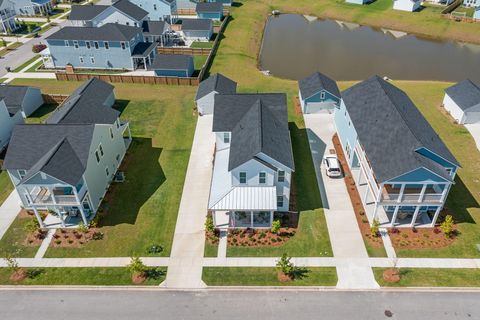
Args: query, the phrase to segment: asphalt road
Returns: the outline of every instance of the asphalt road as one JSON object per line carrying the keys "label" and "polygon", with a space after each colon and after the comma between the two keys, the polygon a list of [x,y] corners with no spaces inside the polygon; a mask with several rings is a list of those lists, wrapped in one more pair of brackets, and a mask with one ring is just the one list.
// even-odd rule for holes
{"label": "asphalt road", "polygon": [[63,319],[75,320],[96,319],[176,319],[225,319],[229,320],[242,319],[308,320],[319,319],[339,320],[348,319],[362,320],[375,319],[432,319],[436,320],[449,319],[480,319],[480,292],[440,292],[372,291],[368,292],[314,291],[201,291],[194,292],[147,290],[67,290],[27,290],[0,291],[0,319],[46,319],[50,320]]}

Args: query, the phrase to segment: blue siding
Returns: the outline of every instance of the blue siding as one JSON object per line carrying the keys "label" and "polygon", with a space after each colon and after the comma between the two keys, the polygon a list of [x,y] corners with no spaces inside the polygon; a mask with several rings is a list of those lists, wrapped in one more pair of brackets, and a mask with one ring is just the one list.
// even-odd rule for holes
{"label": "blue siding", "polygon": [[397,183],[404,182],[416,182],[421,183],[444,182],[448,182],[448,181],[441,177],[424,168],[420,168],[418,169],[413,171],[405,174],[401,176],[394,178],[387,182],[393,182]]}
{"label": "blue siding", "polygon": [[193,72],[191,73],[190,74],[189,70],[167,70],[157,69],[155,70],[155,74],[156,76],[173,77],[190,77]]}
{"label": "blue siding", "polygon": [[346,149],[348,144],[350,147],[350,155],[349,159],[347,159],[350,166],[352,165],[354,150],[356,143],[357,139],[357,135],[356,131],[351,122],[347,110],[342,100],[339,108],[335,108],[334,120],[336,128],[338,135],[343,147],[345,155],[347,158],[347,153]]}
{"label": "blue siding", "polygon": [[[339,98],[336,97],[328,92],[324,90],[321,91],[314,95],[303,100],[307,103],[312,102],[333,102],[338,104],[339,102]],[[321,98],[321,94],[323,91],[325,95],[323,99]]]}
{"label": "blue siding", "polygon": [[433,153],[429,150],[425,148],[421,148],[417,150],[417,152],[430,159],[438,163],[446,168],[454,169],[458,168],[455,165],[449,162]]}
{"label": "blue siding", "polygon": [[211,30],[203,31],[190,31],[184,30],[183,32],[187,38],[200,38],[211,39],[213,33]]}
{"label": "blue siding", "polygon": [[475,19],[479,19],[480,21],[480,6],[476,8],[473,18]]}
{"label": "blue siding", "polygon": [[148,17],[152,20],[165,20],[169,21],[171,16],[175,14],[176,8],[176,3],[174,0],[171,4],[165,1],[159,0],[130,0],[130,1],[143,9],[148,12]]}
{"label": "blue siding", "polygon": [[232,0],[207,0],[207,2],[217,2],[221,3],[225,5],[230,5],[232,4]]}
{"label": "blue siding", "polygon": [[198,18],[203,19],[220,20],[223,16],[223,12],[200,12],[202,13],[197,13]]}

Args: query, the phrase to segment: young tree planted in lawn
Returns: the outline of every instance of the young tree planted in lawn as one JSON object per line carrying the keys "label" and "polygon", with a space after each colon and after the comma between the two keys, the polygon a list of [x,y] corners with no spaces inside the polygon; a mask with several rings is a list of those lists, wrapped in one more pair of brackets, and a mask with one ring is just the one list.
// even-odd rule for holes
{"label": "young tree planted in lawn", "polygon": [[137,284],[143,283],[146,279],[147,271],[147,267],[139,257],[132,257],[131,260],[130,264],[127,266],[128,270],[132,273],[132,281]]}
{"label": "young tree planted in lawn", "polygon": [[279,260],[278,260],[276,265],[279,272],[278,276],[280,281],[287,281],[292,279],[295,270],[295,266],[294,265],[291,261],[291,257],[289,257],[285,252]]}
{"label": "young tree planted in lawn", "polygon": [[9,279],[15,282],[21,281],[26,278],[27,275],[24,269],[19,266],[16,256],[16,254],[10,252],[6,253],[6,254],[4,259],[7,265],[7,267],[12,273]]}

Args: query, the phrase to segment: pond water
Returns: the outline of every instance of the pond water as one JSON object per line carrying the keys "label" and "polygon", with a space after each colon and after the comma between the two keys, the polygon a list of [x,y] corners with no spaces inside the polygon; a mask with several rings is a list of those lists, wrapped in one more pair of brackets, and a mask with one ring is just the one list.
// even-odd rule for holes
{"label": "pond water", "polygon": [[368,27],[328,20],[308,19],[301,15],[283,14],[276,17],[270,17],[266,25],[260,60],[261,70],[269,70],[274,76],[298,80],[318,70],[338,80],[362,80],[376,74],[394,79],[413,80],[435,80],[456,81],[469,78],[480,83],[480,46],[450,41],[438,41],[400,33],[385,31]]}

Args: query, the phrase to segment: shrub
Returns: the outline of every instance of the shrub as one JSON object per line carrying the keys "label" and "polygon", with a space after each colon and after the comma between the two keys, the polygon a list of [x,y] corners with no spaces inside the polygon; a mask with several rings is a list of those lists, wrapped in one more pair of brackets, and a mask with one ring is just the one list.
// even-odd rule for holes
{"label": "shrub", "polygon": [[96,214],[94,218],[90,221],[89,226],[91,228],[97,228],[100,222],[101,216],[98,214]]}
{"label": "shrub", "polygon": [[207,232],[212,233],[214,232],[215,228],[212,215],[208,214],[210,215],[207,215],[207,218],[205,222],[205,228]]}
{"label": "shrub", "polygon": [[441,231],[439,228],[435,227],[433,230],[434,234],[438,234],[442,232]]}
{"label": "shrub", "polygon": [[36,218],[32,218],[24,227],[25,231],[30,232],[28,233],[33,233],[39,230],[40,228],[40,226],[38,221]]}
{"label": "shrub", "polygon": [[262,239],[266,237],[266,232],[265,231],[261,231],[259,234],[259,238]]}
{"label": "shrub", "polygon": [[16,258],[14,254],[10,253],[7,253],[6,257],[4,259],[7,265],[7,268],[13,273],[15,273],[19,271],[20,269],[20,267]]}
{"label": "shrub", "polygon": [[78,231],[82,233],[87,233],[89,231],[89,227],[82,222],[78,225]]}
{"label": "shrub", "polygon": [[139,257],[132,257],[131,260],[130,264],[127,266],[128,270],[132,273],[145,274],[145,273],[147,269],[146,265],[143,262]]}
{"label": "shrub", "polygon": [[430,235],[429,234],[425,232],[424,234],[423,232],[423,237],[428,238],[429,238]]}
{"label": "shrub", "polygon": [[379,219],[374,219],[374,220],[370,228],[371,235],[375,237],[378,237],[379,235],[379,228],[380,224],[378,220]]}
{"label": "shrub", "polygon": [[95,232],[94,234],[93,232],[92,239],[95,240],[102,240],[104,236],[104,234],[100,232]]}
{"label": "shrub", "polygon": [[55,244],[60,245],[61,244],[61,240],[60,239],[56,239],[58,240],[55,240]]}
{"label": "shrub", "polygon": [[445,220],[441,223],[440,228],[447,238],[451,237],[453,233],[453,229],[454,223],[453,218],[451,215],[447,215],[445,218]]}
{"label": "shrub", "polygon": [[69,242],[67,243],[72,244],[73,242],[73,240],[71,239],[67,241]]}
{"label": "shrub", "polygon": [[155,244],[151,244],[147,249],[147,253],[152,254],[158,254],[162,252],[163,252],[163,247],[161,245]]}
{"label": "shrub", "polygon": [[281,224],[280,220],[275,220],[272,222],[271,231],[272,233],[277,234],[279,232],[281,225]]}
{"label": "shrub", "polygon": [[408,234],[404,233],[403,233],[400,235],[404,238],[408,238]]}
{"label": "shrub", "polygon": [[291,261],[291,257],[289,257],[285,252],[280,259],[278,261],[276,265],[278,270],[280,270],[283,274],[288,275],[292,275],[294,271],[294,265]]}
{"label": "shrub", "polygon": [[34,269],[30,269],[26,271],[27,276],[29,279],[33,279],[45,272],[44,271],[43,269],[36,268]]}
{"label": "shrub", "polygon": [[362,217],[362,222],[364,223],[368,223],[368,219],[364,217],[363,219]]}

